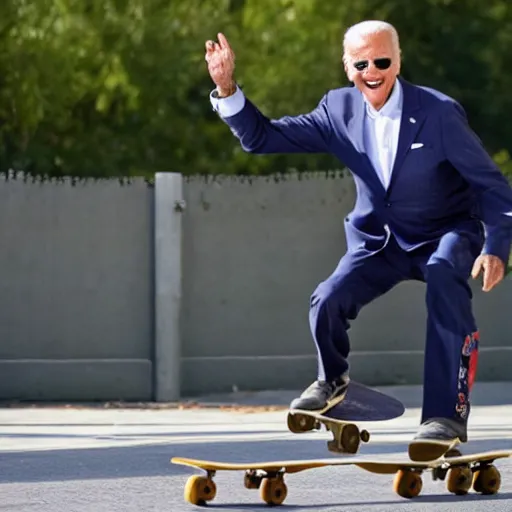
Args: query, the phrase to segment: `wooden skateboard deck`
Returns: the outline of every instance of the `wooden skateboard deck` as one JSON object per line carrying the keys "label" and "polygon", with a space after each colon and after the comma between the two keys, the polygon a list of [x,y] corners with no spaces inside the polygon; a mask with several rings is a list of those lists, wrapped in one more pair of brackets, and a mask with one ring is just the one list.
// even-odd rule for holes
{"label": "wooden skateboard deck", "polygon": [[171,458],[171,463],[198,468],[206,472],[206,476],[194,475],[188,478],[184,491],[184,497],[187,502],[196,505],[204,505],[215,498],[216,488],[213,478],[217,471],[244,471],[244,484],[247,489],[259,489],[262,500],[269,505],[281,505],[287,497],[288,491],[284,479],[284,475],[321,467],[354,465],[369,472],[377,474],[395,474],[393,489],[399,496],[410,499],[419,495],[422,488],[422,472],[431,471],[434,480],[447,480],[446,484],[448,492],[460,495],[467,494],[472,487],[475,492],[483,494],[496,494],[500,488],[501,480],[500,474],[493,462],[498,459],[512,456],[512,450],[499,450],[472,454],[441,457],[435,461],[423,462],[415,462],[406,458],[383,460],[360,458],[333,458],[306,460],[273,461],[249,463],[233,463],[209,461],[176,457]]}
{"label": "wooden skateboard deck", "polygon": [[322,425],[333,434],[333,439],[327,442],[328,450],[335,453],[347,453],[354,454],[358,452],[361,441],[368,442],[370,438],[369,430],[360,430],[356,423],[361,422],[390,420],[401,416],[405,410],[404,405],[398,400],[383,393],[357,382],[351,380],[346,393],[342,401],[332,406],[328,406],[321,411],[313,411],[301,409],[290,409],[287,418],[288,429],[294,433],[301,433],[320,429]]}
{"label": "wooden skateboard deck", "polygon": [[408,452],[409,457],[412,461],[423,462],[438,459],[438,458],[455,449],[461,442],[459,438],[454,438],[456,439],[446,441],[440,440],[431,440],[427,439],[417,440],[413,440],[409,443]]}

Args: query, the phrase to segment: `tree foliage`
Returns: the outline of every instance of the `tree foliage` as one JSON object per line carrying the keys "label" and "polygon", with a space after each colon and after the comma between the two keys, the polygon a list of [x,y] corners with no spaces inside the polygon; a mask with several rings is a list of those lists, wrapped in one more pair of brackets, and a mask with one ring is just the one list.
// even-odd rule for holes
{"label": "tree foliage", "polygon": [[359,0],[351,3],[327,0],[134,0],[4,0],[0,5],[0,170],[17,169],[34,174],[84,176],[150,176],[156,172],[176,171],[185,174],[253,174],[339,168],[341,164],[329,155],[278,155],[257,157],[243,153],[233,135],[212,110],[208,98],[212,86],[204,61],[204,42],[221,31],[227,35],[237,55],[236,77],[246,93],[268,116],[292,115],[312,110],[326,90],[348,84],[341,63],[342,32],[353,23],[368,18],[388,19],[400,30],[403,57],[402,74],[406,79],[442,90],[458,99],[466,109],[472,125],[500,166],[512,175],[510,158],[512,130],[506,116],[512,109],[512,73],[508,57],[512,36],[512,6],[504,0],[427,0],[409,3],[398,0]]}

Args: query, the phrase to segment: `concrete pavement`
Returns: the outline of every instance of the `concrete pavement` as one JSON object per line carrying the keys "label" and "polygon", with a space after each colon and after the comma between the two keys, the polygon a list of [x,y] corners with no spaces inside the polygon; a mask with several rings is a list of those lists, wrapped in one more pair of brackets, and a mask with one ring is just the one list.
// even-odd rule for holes
{"label": "concrete pavement", "polygon": [[[21,406],[0,408],[0,511],[121,511],[187,511],[195,508],[183,501],[183,487],[188,476],[197,471],[168,463],[172,455],[235,462],[336,457],[325,449],[329,434],[324,431],[295,435],[288,432],[285,422],[287,405],[296,392],[263,392],[208,396],[178,404],[121,404],[81,406]],[[429,510],[433,506],[442,511],[512,510],[512,459],[498,462],[503,478],[500,494],[492,497],[471,494],[465,497],[449,496],[443,482],[434,482],[425,474],[422,495],[413,501],[404,500],[392,493],[392,477],[367,473],[353,466],[324,468],[287,476],[288,496],[283,509],[326,511],[342,510],[373,511]],[[512,449],[512,383],[476,384],[473,394],[473,410],[470,426],[470,442],[462,449],[466,452],[494,449]],[[417,387],[379,388],[402,400],[408,408],[402,417],[386,422],[364,424],[372,433],[371,442],[362,446],[359,457],[395,458],[405,454],[407,443],[417,427],[420,413],[421,389]],[[217,497],[210,507],[220,510],[259,510],[264,508],[257,492],[243,488],[242,473],[226,473],[217,474]]]}

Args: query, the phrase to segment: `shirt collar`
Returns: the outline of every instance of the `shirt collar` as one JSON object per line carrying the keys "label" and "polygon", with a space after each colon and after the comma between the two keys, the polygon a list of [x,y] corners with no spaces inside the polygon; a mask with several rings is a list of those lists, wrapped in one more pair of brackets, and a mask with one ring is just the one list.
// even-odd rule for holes
{"label": "shirt collar", "polygon": [[372,107],[372,105],[364,98],[366,106],[366,110],[367,114],[370,118],[374,119],[380,116],[393,117],[393,115],[399,114],[402,107],[403,97],[402,86],[400,82],[397,77],[391,94],[387,101],[382,108],[378,111]]}

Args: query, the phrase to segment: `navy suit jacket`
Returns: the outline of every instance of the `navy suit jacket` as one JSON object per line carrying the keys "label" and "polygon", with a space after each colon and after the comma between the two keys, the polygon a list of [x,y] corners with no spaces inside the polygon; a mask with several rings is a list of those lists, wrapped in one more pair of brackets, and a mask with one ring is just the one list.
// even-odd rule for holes
{"label": "navy suit jacket", "polygon": [[[356,87],[345,87],[329,91],[311,113],[269,120],[247,97],[243,110],[235,115],[223,119],[239,139],[244,151],[259,154],[282,153],[329,153],[334,155],[352,172],[358,196],[353,211],[347,216],[345,224],[348,251],[370,254],[384,245],[387,239],[386,224],[404,250],[408,251],[425,244],[439,240],[447,232],[456,231],[486,238],[481,252],[498,256],[506,263],[509,257],[512,240],[512,188],[485,150],[480,140],[468,125],[464,110],[455,100],[433,89],[414,85],[398,77],[403,87],[403,107],[397,152],[389,188],[384,188],[365,151],[363,141],[364,99]],[[422,143],[421,147],[411,148],[412,143]]]}

